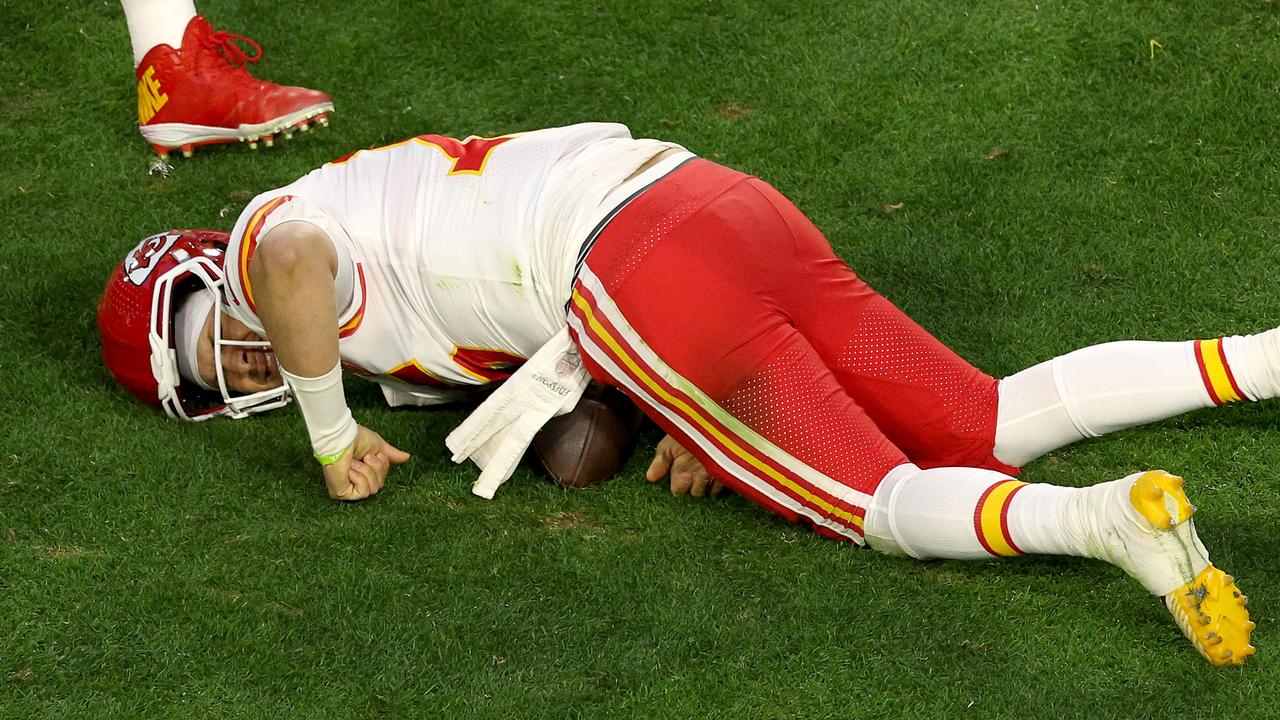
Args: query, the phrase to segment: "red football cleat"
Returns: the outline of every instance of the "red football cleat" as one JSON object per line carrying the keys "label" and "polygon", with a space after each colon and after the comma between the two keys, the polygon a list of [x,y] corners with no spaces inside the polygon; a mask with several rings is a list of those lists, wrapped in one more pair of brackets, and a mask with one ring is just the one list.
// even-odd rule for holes
{"label": "red football cleat", "polygon": [[[141,133],[163,159],[176,148],[189,158],[196,146],[243,141],[255,150],[259,141],[271,147],[278,132],[290,138],[294,130],[306,131],[314,124],[326,125],[334,104],[329,94],[300,87],[284,86],[255,79],[244,67],[245,62],[257,62],[263,54],[256,42],[235,34],[214,30],[202,16],[196,16],[188,23],[180,50],[164,44],[151,48],[136,69],[139,119]],[[240,44],[249,45],[256,53],[250,57]]]}

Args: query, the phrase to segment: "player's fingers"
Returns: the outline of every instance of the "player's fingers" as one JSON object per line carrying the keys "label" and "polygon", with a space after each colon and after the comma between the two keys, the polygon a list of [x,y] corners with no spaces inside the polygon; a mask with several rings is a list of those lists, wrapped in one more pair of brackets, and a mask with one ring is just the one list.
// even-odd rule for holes
{"label": "player's fingers", "polygon": [[698,483],[707,475],[701,463],[690,453],[685,452],[677,457],[674,462],[674,467],[689,478],[690,485],[692,486]]}
{"label": "player's fingers", "polygon": [[390,462],[386,456],[380,452],[374,452],[366,455],[363,460],[376,474],[385,475],[390,468]]}
{"label": "player's fingers", "polygon": [[671,466],[671,459],[669,453],[660,445],[656,448],[654,457],[645,474],[647,481],[652,483],[660,480],[666,476]]}
{"label": "player's fingers", "polygon": [[646,480],[651,483],[657,482],[667,475],[669,464],[663,458],[655,457],[648,468],[645,473]]}
{"label": "player's fingers", "polygon": [[703,465],[690,455],[689,471],[695,478],[694,485],[691,494],[696,497],[705,497],[711,495],[713,490],[714,481]]}
{"label": "player's fingers", "polygon": [[376,474],[368,464],[360,460],[353,460],[348,475],[349,480],[352,486],[352,495],[354,499],[362,499],[376,492],[373,488],[376,478]]}
{"label": "player's fingers", "polygon": [[385,475],[385,471],[380,473],[375,466],[368,463],[362,463],[362,476],[364,480],[364,488],[366,496],[377,493],[384,483]]}
{"label": "player's fingers", "polygon": [[322,474],[329,497],[335,500],[349,500],[352,490],[349,476],[350,456],[344,456],[336,462],[323,467]]}
{"label": "player's fingers", "polygon": [[723,493],[725,489],[724,485],[717,481],[712,481],[711,485],[710,496],[713,498],[717,498]]}
{"label": "player's fingers", "polygon": [[385,483],[390,467],[389,461],[384,457],[379,454],[374,454],[371,458],[372,462],[366,463],[372,472],[370,480],[370,494],[375,494],[381,490]]}
{"label": "player's fingers", "polygon": [[346,501],[357,500],[364,496],[358,495],[358,488],[348,479],[339,484],[329,485],[329,494],[332,499]]}
{"label": "player's fingers", "polygon": [[378,451],[384,454],[391,464],[402,464],[411,459],[411,454],[400,449],[383,440],[383,445]]}
{"label": "player's fingers", "polygon": [[677,474],[681,479],[681,494],[691,494],[699,497],[701,479],[706,475],[700,463],[691,455],[686,453],[677,457],[673,464],[673,480]]}
{"label": "player's fingers", "polygon": [[699,472],[692,469],[689,473],[691,477],[690,490],[690,495],[694,497],[705,497],[710,479],[705,472]]}
{"label": "player's fingers", "polygon": [[670,487],[672,495],[685,495],[689,493],[693,484],[694,476],[690,473],[676,468],[671,471],[671,482]]}

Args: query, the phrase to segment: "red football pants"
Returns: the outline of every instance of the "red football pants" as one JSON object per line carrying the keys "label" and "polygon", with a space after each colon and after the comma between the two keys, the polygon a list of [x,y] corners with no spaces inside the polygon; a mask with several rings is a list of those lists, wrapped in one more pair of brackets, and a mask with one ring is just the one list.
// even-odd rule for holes
{"label": "red football pants", "polygon": [[679,167],[632,200],[594,238],[575,286],[569,323],[593,378],[626,391],[653,420],[700,459],[711,475],[728,487],[790,520],[811,522],[819,532],[861,543],[864,512],[881,479],[894,467],[910,461],[922,467],[967,466],[1017,472],[993,458],[998,382],[971,366],[864,283],[834,253],[822,233],[793,205],[766,182],[697,158]]}

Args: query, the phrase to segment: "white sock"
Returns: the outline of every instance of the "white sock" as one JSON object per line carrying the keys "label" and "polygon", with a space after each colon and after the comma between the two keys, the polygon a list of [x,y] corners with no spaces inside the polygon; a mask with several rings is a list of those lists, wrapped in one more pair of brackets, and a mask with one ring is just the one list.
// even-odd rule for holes
{"label": "white sock", "polygon": [[[874,550],[894,554],[903,553],[919,559],[986,559],[1031,554],[1050,554],[1085,557],[1106,561],[1124,570],[1153,594],[1161,597],[1188,583],[1209,564],[1209,554],[1200,541],[1188,516],[1179,520],[1181,510],[1167,504],[1172,496],[1158,483],[1180,480],[1160,471],[1141,473],[1083,488],[1024,483],[999,473],[980,469],[953,467],[921,470],[913,465],[903,465],[891,472],[878,487],[864,521],[865,540]],[[1134,504],[1135,483],[1147,483],[1147,491],[1154,490],[1162,511],[1168,513],[1161,522],[1179,521],[1164,532],[1153,532],[1156,520],[1144,516]]]}
{"label": "white sock", "polygon": [[998,460],[1019,467],[1047,452],[1070,443],[1227,402],[1265,399],[1280,396],[1280,327],[1260,334],[1202,341],[1168,342],[1125,341],[1108,343],[1077,350],[1001,380],[994,453]]}
{"label": "white sock", "polygon": [[865,539],[873,549],[892,554],[904,554],[917,558],[986,559],[1031,553],[1097,557],[1089,538],[1097,536],[1099,493],[1106,492],[1107,482],[1087,489],[1024,483],[998,472],[983,469],[952,467],[922,470],[910,464],[893,469],[878,487],[864,521]]}
{"label": "white sock", "polygon": [[194,0],[121,0],[126,17],[133,51],[135,67],[139,64],[148,51],[157,45],[166,44],[174,48],[180,48],[186,27],[189,22],[196,14]]}
{"label": "white sock", "polygon": [[1223,348],[1233,375],[1247,399],[1256,401],[1280,397],[1280,327],[1257,334],[1245,336],[1234,336],[1223,338]]}

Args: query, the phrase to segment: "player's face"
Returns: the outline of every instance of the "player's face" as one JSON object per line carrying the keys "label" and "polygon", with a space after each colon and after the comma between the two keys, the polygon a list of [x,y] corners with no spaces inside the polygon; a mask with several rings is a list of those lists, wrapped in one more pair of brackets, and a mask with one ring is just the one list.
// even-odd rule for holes
{"label": "player's face", "polygon": [[[222,346],[221,360],[227,387],[237,393],[248,394],[278,387],[283,381],[279,373],[276,357],[270,349],[235,346]],[[214,356],[215,350],[213,313],[221,311],[215,306],[206,320],[197,349],[197,366],[202,379],[211,386],[218,387]],[[241,341],[263,341],[262,337],[237,320],[223,312],[221,319],[221,333],[224,340]]]}

